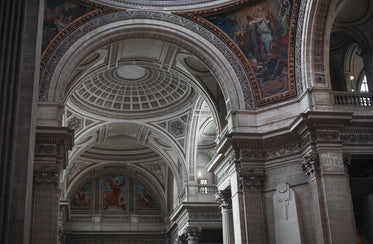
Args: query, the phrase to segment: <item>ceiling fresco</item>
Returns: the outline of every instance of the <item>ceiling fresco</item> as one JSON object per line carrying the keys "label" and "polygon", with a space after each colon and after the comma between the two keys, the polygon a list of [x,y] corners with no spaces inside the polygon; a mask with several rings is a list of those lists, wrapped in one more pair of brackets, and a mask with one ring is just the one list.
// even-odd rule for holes
{"label": "ceiling fresco", "polygon": [[293,4],[291,0],[266,0],[254,5],[248,6],[237,10],[208,17],[206,19],[217,26],[229,36],[238,46],[246,57],[255,73],[259,87],[260,100],[266,98],[289,91],[288,66],[288,53],[289,39],[290,23]]}

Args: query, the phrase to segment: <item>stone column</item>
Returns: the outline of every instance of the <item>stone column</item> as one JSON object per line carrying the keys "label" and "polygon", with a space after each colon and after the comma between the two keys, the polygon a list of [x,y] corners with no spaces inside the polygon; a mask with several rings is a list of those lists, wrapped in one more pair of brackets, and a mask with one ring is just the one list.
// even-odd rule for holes
{"label": "stone column", "polygon": [[187,229],[186,231],[188,244],[199,244],[199,240],[201,232],[201,229],[196,227],[187,227]]}
{"label": "stone column", "polygon": [[0,243],[29,243],[30,237],[32,186],[32,173],[34,152],[35,122],[35,113],[37,101],[41,50],[42,28],[44,9],[44,1],[38,0],[0,0],[0,7],[0,105],[0,157],[1,161],[0,174]]}
{"label": "stone column", "polygon": [[31,243],[57,243],[59,235],[58,230],[58,223],[60,191],[60,174],[62,169],[66,167],[67,159],[67,150],[71,149],[73,142],[73,131],[64,127],[37,127],[34,168],[33,194],[32,227],[32,234]]}
{"label": "stone column", "polygon": [[232,202],[230,189],[227,190],[223,191],[221,191],[216,195],[216,199],[219,205],[220,205],[222,216],[223,240],[223,244],[234,244],[234,236],[233,223],[232,206]]}
{"label": "stone column", "polygon": [[235,241],[236,244],[247,243],[266,243],[266,237],[265,214],[262,192],[264,180],[263,170],[246,169],[238,171],[233,174],[231,179],[233,219],[234,223]]}
{"label": "stone column", "polygon": [[315,152],[311,152],[306,156],[302,164],[303,169],[308,178],[308,182],[311,195],[311,209],[316,243],[357,243],[357,239],[352,202],[348,178],[345,167],[343,157],[341,152],[337,151],[324,150],[320,149],[319,153]]}
{"label": "stone column", "polygon": [[247,239],[248,243],[266,243],[265,211],[264,206],[262,192],[264,184],[264,174],[263,170],[257,170],[251,169],[247,171],[240,172],[241,188],[243,192],[244,198],[244,202],[246,222],[247,234],[248,238]]}

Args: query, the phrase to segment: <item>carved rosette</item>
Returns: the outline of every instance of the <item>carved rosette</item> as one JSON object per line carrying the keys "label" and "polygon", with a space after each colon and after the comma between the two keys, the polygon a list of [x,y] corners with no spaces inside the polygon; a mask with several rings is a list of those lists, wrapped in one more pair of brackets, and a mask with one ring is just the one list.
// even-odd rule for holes
{"label": "carved rosette", "polygon": [[240,172],[240,184],[239,186],[242,191],[259,191],[263,189],[264,185],[264,174],[263,170],[256,171],[252,169],[246,172]]}
{"label": "carved rosette", "polygon": [[232,208],[232,204],[231,193],[229,189],[224,191],[219,191],[216,195],[215,197],[217,202],[222,210],[231,210]]}
{"label": "carved rosette", "polygon": [[314,152],[312,152],[303,157],[305,160],[301,162],[301,165],[304,172],[308,178],[310,180],[314,178],[316,176],[320,175],[320,162],[318,153]]}

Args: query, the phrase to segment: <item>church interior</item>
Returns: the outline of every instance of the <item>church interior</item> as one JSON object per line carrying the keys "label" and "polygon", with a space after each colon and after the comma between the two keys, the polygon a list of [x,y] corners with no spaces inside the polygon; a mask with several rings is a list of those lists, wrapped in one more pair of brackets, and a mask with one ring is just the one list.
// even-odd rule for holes
{"label": "church interior", "polygon": [[373,2],[368,0],[24,0],[3,0],[0,4],[0,89],[1,115],[0,120],[1,158],[0,243],[114,244],[237,244],[252,243],[290,244],[373,243]]}

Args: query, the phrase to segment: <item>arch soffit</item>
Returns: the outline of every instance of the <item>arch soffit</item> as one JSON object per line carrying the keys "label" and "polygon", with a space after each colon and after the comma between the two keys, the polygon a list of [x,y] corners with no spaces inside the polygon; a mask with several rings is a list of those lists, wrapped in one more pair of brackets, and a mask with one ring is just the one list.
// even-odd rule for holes
{"label": "arch soffit", "polygon": [[[255,107],[249,80],[240,62],[232,51],[217,37],[212,33],[198,24],[179,16],[164,13],[140,11],[129,11],[125,12],[115,12],[99,17],[88,22],[75,30],[59,43],[47,62],[41,76],[39,101],[60,102],[63,100],[64,93],[69,81],[68,76],[80,60],[88,54],[99,47],[117,40],[122,40],[128,38],[141,38],[160,39],[181,46],[202,60],[209,68],[217,79],[225,98],[228,111],[235,110],[255,109]],[[242,86],[245,88],[245,96],[243,95]]]}
{"label": "arch soffit", "polygon": [[[300,76],[307,88],[312,86],[321,87],[328,86],[329,74],[329,57],[330,37],[334,21],[343,8],[348,2],[348,0],[329,0],[325,1],[311,0],[302,0],[299,16],[303,16],[299,20],[298,26],[299,24],[303,28],[298,28],[300,32],[297,35],[297,46],[301,48],[301,58],[296,61],[297,70],[298,74],[302,70],[307,71],[301,76],[296,75],[298,79]],[[339,29],[342,31],[347,31],[355,34],[360,37],[363,33],[359,33],[352,29]],[[361,43],[365,43],[365,40],[360,38]]]}
{"label": "arch soffit", "polygon": [[[153,137],[160,138],[169,146],[168,150],[174,151],[177,156],[176,162],[171,156],[167,154],[166,150],[163,145],[160,145],[160,143],[153,140],[146,140],[145,145],[155,151],[166,163],[171,170],[176,179],[180,179],[180,182],[176,181],[180,184],[182,183],[182,175],[179,174],[178,169],[178,163],[181,162],[183,171],[187,174],[185,159],[185,154],[180,148],[176,146],[177,144],[173,139],[161,130],[151,125],[147,124],[136,124],[128,122],[124,124],[132,126],[138,127],[142,127],[146,129],[154,135]],[[68,173],[73,162],[85,151],[91,147],[99,143],[98,133],[100,133],[100,129],[109,125],[114,124],[122,124],[124,123],[118,123],[107,122],[103,123],[100,123],[89,129],[85,132],[80,135],[79,138],[76,138],[77,146],[74,151],[70,154],[69,160],[69,164],[66,171]],[[65,184],[67,180],[66,174],[64,174],[64,180]],[[82,143],[78,144],[81,139]],[[127,136],[124,133],[123,136]]]}

